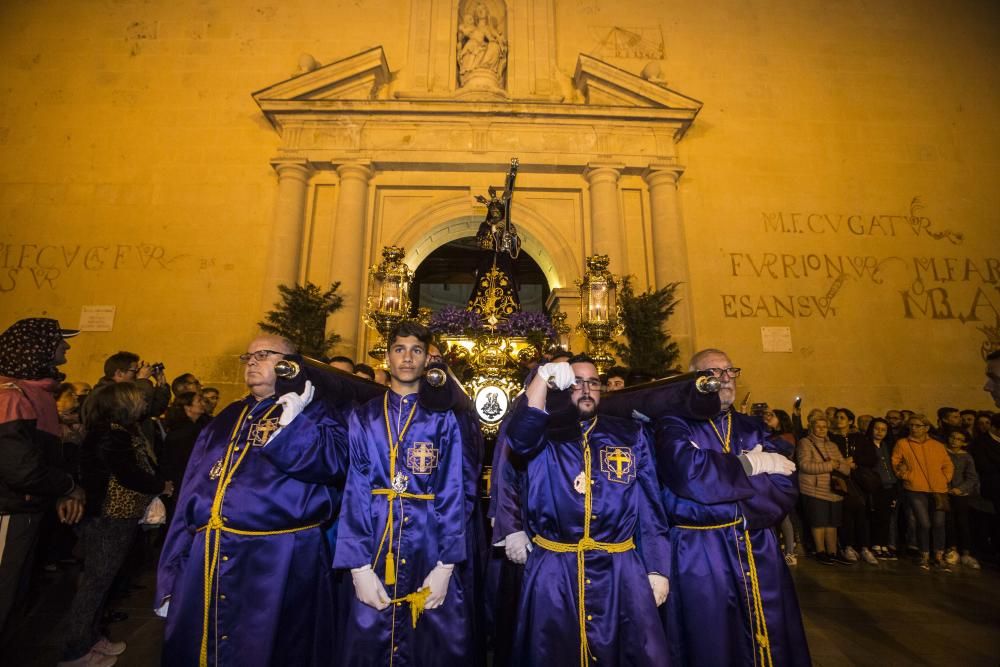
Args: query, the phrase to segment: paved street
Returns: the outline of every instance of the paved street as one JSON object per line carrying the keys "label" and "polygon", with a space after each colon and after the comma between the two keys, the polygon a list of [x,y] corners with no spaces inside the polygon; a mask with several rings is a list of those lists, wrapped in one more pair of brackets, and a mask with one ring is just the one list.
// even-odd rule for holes
{"label": "paved street", "polygon": [[[877,567],[860,564],[850,567],[822,565],[803,557],[794,571],[814,663],[820,667],[847,665],[868,665],[887,667],[894,665],[995,666],[1000,662],[1000,572],[991,567],[979,572],[957,569],[953,574],[925,573],[908,561],[884,562]],[[60,619],[72,596],[73,568],[41,578],[36,604],[15,630],[15,648],[1,663],[9,666],[52,667],[59,658]],[[123,667],[154,667],[159,664],[162,624],[150,611],[153,583],[152,572],[148,569],[138,583],[142,587],[114,606],[130,614],[128,620],[112,625],[112,638],[129,642],[129,648],[117,663]]]}

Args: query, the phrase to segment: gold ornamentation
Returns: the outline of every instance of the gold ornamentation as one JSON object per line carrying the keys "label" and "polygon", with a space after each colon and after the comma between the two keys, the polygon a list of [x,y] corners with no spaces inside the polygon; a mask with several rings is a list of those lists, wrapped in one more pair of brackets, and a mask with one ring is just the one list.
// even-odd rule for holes
{"label": "gold ornamentation", "polygon": [[580,472],[573,481],[573,485],[576,492],[582,495],[586,495],[587,483],[587,477],[585,472]]}
{"label": "gold ornamentation", "polygon": [[215,462],[210,469],[209,474],[209,480],[218,480],[221,475],[225,459],[221,458]]}
{"label": "gold ornamentation", "polygon": [[429,475],[438,467],[439,449],[434,447],[431,442],[416,442],[407,449],[407,466],[414,474],[421,475]]}
{"label": "gold ornamentation", "polygon": [[268,419],[264,419],[252,425],[249,431],[248,438],[248,444],[257,447],[261,447],[265,445],[274,432],[278,430],[279,426],[279,422],[278,418],[272,418]]}
{"label": "gold ornamentation", "polygon": [[631,447],[614,446],[602,448],[600,453],[601,469],[607,476],[609,481],[622,484],[628,484],[635,479],[635,464]]}
{"label": "gold ornamentation", "polygon": [[479,279],[475,298],[468,307],[469,310],[480,315],[492,325],[506,319],[519,309],[514,293],[514,287],[509,276],[498,268],[494,259],[491,268]]}

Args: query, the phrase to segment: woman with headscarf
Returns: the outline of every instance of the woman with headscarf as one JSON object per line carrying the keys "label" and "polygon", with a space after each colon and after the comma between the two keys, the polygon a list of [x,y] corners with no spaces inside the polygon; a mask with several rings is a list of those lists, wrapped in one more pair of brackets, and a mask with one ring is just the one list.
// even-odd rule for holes
{"label": "woman with headscarf", "polygon": [[82,517],[85,495],[68,472],[59,465],[58,454],[61,449],[61,428],[54,395],[55,389],[64,378],[57,368],[66,362],[65,352],[70,348],[64,339],[80,333],[74,330],[61,329],[57,320],[46,318],[26,318],[18,321],[0,335],[0,553],[0,631],[4,625],[29,568],[28,558],[37,540],[44,510],[55,502],[59,519],[65,523],[76,523]]}

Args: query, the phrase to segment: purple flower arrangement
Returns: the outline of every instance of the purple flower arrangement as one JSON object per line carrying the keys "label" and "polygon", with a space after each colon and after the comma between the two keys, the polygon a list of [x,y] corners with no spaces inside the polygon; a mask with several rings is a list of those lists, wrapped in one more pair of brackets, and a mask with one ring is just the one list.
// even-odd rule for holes
{"label": "purple flower arrangement", "polygon": [[514,313],[505,321],[499,323],[496,328],[498,333],[505,336],[520,337],[542,337],[554,343],[558,337],[549,317],[543,312],[521,310]]}
{"label": "purple flower arrangement", "polygon": [[479,315],[464,308],[455,306],[446,306],[433,313],[427,326],[434,334],[459,336],[464,335],[470,335],[481,332],[485,327],[485,323]]}
{"label": "purple flower arrangement", "polygon": [[[519,311],[514,313],[507,319],[498,323],[495,330],[497,334],[508,337],[523,337],[531,339],[538,339],[539,343],[546,339],[551,342],[558,340],[558,336],[548,316],[544,312],[526,311]],[[465,336],[473,336],[487,331],[486,322],[477,314],[464,308],[455,306],[446,306],[432,314],[428,326],[433,333],[440,335]]]}

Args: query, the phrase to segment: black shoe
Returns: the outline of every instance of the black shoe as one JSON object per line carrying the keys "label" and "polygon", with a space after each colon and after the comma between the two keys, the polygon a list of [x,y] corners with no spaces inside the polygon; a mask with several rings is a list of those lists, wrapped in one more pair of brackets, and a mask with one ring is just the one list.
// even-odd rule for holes
{"label": "black shoe", "polygon": [[816,560],[821,564],[830,566],[834,565],[834,561],[830,555],[825,553],[816,553]]}
{"label": "black shoe", "polygon": [[848,560],[844,558],[838,554],[830,555],[828,556],[834,564],[848,566],[852,566],[856,564],[856,562]]}

